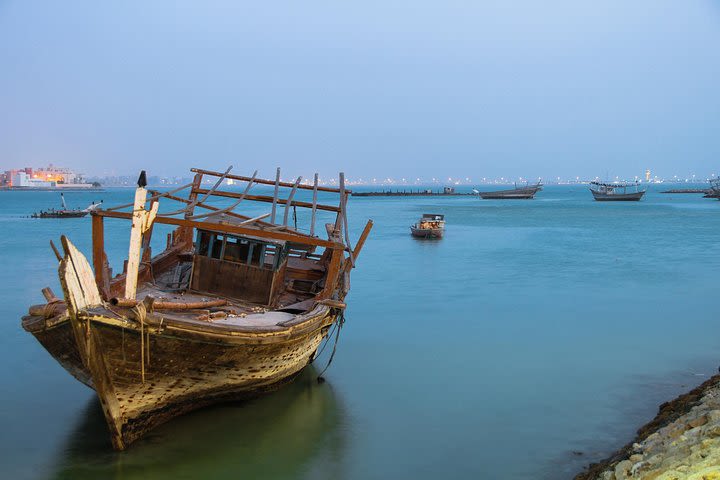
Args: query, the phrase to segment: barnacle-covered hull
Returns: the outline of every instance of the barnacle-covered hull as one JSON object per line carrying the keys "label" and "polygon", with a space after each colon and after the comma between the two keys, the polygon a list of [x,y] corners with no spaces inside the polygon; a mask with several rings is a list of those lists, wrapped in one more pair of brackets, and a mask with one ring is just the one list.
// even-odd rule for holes
{"label": "barnacle-covered hull", "polygon": [[[184,413],[208,405],[251,397],[274,389],[288,382],[310,362],[330,327],[338,319],[334,309],[320,306],[308,314],[296,325],[283,332],[247,332],[243,335],[186,329],[171,323],[160,326],[156,320],[146,320],[141,332],[137,323],[104,316],[100,311],[59,322],[47,328],[40,326],[44,319],[37,317],[25,317],[24,324],[52,356],[74,377],[96,390],[105,411],[114,447],[121,450],[154,427]],[[73,323],[82,336],[74,335]]]}

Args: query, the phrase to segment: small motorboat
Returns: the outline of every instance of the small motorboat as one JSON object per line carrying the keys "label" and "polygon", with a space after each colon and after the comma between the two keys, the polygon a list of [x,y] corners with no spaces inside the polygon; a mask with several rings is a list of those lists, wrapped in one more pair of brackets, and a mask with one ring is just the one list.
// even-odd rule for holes
{"label": "small motorboat", "polygon": [[410,227],[412,236],[419,238],[442,238],[444,233],[445,225],[444,215],[434,214],[423,214],[420,220],[415,224]]}

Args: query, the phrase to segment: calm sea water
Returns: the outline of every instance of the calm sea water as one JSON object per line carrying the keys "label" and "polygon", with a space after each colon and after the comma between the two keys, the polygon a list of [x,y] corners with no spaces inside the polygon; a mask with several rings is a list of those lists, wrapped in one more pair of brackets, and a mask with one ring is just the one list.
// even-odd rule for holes
{"label": "calm sea water", "polygon": [[[598,204],[583,186],[549,186],[533,201],[482,201],[474,197],[420,198],[352,198],[349,206],[354,240],[368,217],[376,224],[353,275],[347,318],[336,356],[323,384],[317,384],[311,370],[286,389],[253,401],[199,411],[162,426],[123,454],[111,451],[100,407],[92,392],[69,376],[19,324],[29,304],[42,303],[40,288],[50,285],[59,293],[55,263],[47,242],[64,232],[89,255],[90,220],[35,220],[24,216],[59,202],[56,192],[0,192],[0,270],[2,317],[0,334],[0,463],[4,478],[55,479],[301,478],[354,479],[407,478],[565,478],[632,438],[635,429],[654,416],[658,404],[699,383],[716,371],[720,358],[720,323],[716,317],[720,263],[720,202],[695,195],[665,195],[653,188],[640,203]],[[421,241],[410,238],[408,226],[423,213],[445,213],[448,223],[445,240]],[[115,269],[120,268],[127,249],[127,223],[107,221],[108,254]],[[68,204],[85,207],[93,199],[112,204],[132,201],[132,190],[67,193]],[[155,233],[156,249],[164,243],[162,228]]]}

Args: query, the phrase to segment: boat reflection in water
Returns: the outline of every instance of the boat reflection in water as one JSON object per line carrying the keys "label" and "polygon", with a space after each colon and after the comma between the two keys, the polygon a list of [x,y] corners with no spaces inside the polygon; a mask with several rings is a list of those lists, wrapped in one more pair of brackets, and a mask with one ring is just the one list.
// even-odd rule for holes
{"label": "boat reflection in water", "polygon": [[325,478],[340,478],[344,446],[343,409],[329,381],[321,384],[316,381],[317,373],[314,367],[309,367],[285,388],[255,400],[200,410],[159,427],[138,442],[136,448],[121,452],[113,451],[107,435],[103,414],[96,397],[89,402],[60,456],[52,478],[80,480],[101,478],[105,479],[250,478],[299,478],[304,471],[310,475],[319,469]]}

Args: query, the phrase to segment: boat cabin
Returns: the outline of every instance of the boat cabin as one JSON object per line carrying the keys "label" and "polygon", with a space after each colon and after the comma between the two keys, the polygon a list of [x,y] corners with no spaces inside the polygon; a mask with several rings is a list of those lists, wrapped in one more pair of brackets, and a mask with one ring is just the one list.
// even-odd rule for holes
{"label": "boat cabin", "polygon": [[423,215],[418,223],[418,227],[422,229],[433,228],[441,228],[444,224],[444,215],[436,214],[423,214]]}
{"label": "boat cabin", "polygon": [[193,256],[190,290],[228,297],[268,306],[272,305],[283,291],[289,249],[286,241],[248,236],[233,235],[198,229]]}

